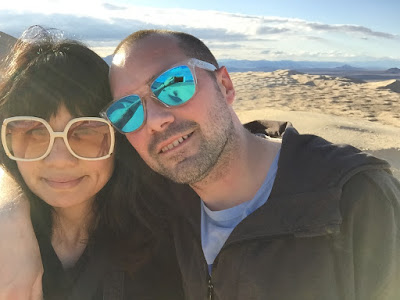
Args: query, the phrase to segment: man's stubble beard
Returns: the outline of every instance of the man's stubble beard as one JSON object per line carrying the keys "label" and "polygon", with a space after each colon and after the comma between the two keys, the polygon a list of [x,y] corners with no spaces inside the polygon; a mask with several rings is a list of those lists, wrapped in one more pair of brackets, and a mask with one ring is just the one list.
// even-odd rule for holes
{"label": "man's stubble beard", "polygon": [[[223,171],[231,159],[236,137],[231,113],[229,107],[219,89],[216,89],[217,97],[216,102],[208,111],[209,118],[206,122],[210,122],[206,128],[202,128],[197,124],[193,122],[187,122],[189,126],[197,127],[196,134],[200,136],[200,147],[195,155],[188,157],[176,157],[177,162],[175,168],[168,168],[161,161],[156,158],[157,163],[152,166],[153,170],[170,179],[178,183],[187,184],[195,184],[206,179],[209,180],[208,176],[212,173],[214,178],[220,176],[217,174],[223,174]],[[208,131],[206,137],[202,129]]]}

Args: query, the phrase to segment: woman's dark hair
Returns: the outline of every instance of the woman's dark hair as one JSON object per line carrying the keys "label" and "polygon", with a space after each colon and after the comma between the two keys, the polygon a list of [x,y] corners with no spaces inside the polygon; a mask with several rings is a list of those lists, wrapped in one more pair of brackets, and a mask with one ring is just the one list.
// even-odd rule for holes
{"label": "woman's dark hair", "polygon": [[[39,26],[33,26],[28,29],[16,43],[4,64],[3,76],[0,83],[0,124],[6,118],[13,116],[24,115],[40,117],[47,120],[58,112],[60,105],[64,105],[72,116],[98,116],[99,111],[109,103],[112,99],[108,81],[108,66],[104,60],[84,45],[76,41],[63,39],[54,33]],[[130,201],[138,194],[136,182],[141,170],[146,167],[137,154],[122,135],[116,134],[115,167],[112,177],[103,189],[97,194],[94,207],[96,217],[92,225],[90,236],[95,238],[96,242],[105,239],[104,243],[110,243],[109,238],[121,239],[128,236],[133,245],[136,241],[145,242],[144,234],[136,227],[137,219],[133,217]],[[3,148],[0,148],[0,164],[20,185],[23,191],[29,198],[31,205],[31,215],[36,235],[42,237],[50,239],[52,226],[51,207],[32,193],[23,180],[15,162],[7,157]]]}

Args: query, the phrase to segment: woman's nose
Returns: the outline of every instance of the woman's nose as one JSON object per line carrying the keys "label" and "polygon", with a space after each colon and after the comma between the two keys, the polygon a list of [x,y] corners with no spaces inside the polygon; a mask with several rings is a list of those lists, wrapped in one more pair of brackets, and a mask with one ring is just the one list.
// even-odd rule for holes
{"label": "woman's nose", "polygon": [[68,165],[72,165],[76,163],[78,159],[79,158],[74,157],[67,147],[63,139],[61,138],[55,138],[54,141],[52,148],[49,153],[47,157],[44,159],[46,163],[51,164],[57,166],[63,167]]}

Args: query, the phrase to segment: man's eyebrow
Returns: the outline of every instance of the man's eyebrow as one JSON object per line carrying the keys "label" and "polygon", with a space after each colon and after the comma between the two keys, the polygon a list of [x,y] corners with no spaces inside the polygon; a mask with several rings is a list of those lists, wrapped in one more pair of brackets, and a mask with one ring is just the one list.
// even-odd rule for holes
{"label": "man's eyebrow", "polygon": [[150,85],[158,76],[162,74],[163,73],[158,73],[152,76],[147,80],[145,84],[149,86],[150,86]]}
{"label": "man's eyebrow", "polygon": [[164,69],[157,73],[151,77],[146,81],[146,85],[147,85],[151,86],[150,85],[154,80],[165,72],[171,69],[172,68],[174,67],[169,66],[171,67],[169,67],[166,69]]}

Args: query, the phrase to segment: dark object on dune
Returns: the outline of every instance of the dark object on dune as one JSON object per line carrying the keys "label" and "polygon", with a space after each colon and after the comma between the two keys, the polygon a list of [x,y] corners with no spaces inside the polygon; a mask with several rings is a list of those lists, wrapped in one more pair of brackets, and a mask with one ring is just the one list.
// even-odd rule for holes
{"label": "dark object on dune", "polygon": [[398,80],[393,81],[392,83],[382,87],[379,87],[379,89],[389,89],[394,92],[400,93],[400,81]]}

